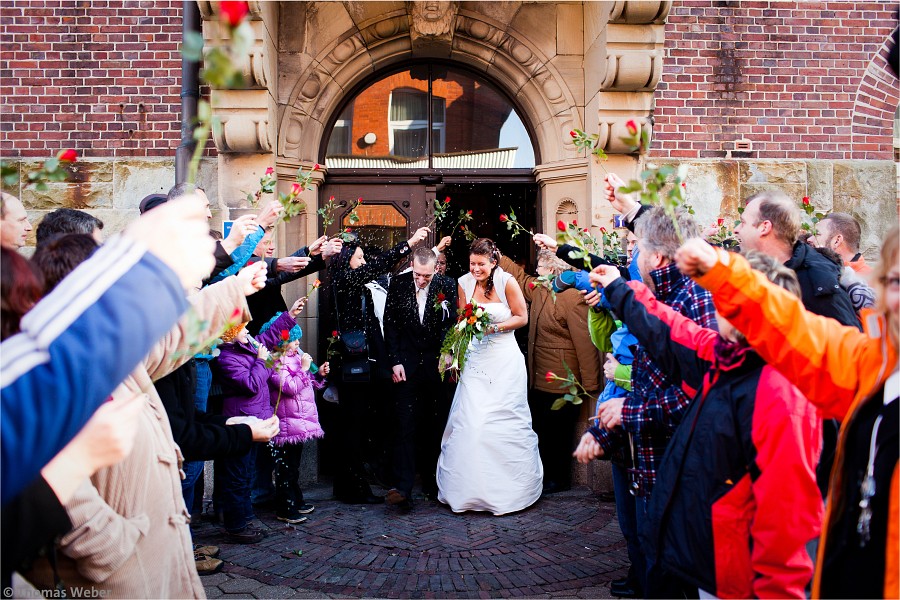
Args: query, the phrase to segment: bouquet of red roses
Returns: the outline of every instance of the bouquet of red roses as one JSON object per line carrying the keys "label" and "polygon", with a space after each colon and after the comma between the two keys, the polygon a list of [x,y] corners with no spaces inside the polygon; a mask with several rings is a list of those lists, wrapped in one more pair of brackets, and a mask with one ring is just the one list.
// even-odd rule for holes
{"label": "bouquet of red roses", "polygon": [[482,340],[487,331],[490,321],[490,317],[487,311],[473,300],[458,310],[458,323],[447,332],[440,351],[439,370],[443,381],[447,370],[461,373],[465,365],[467,352],[473,339]]}

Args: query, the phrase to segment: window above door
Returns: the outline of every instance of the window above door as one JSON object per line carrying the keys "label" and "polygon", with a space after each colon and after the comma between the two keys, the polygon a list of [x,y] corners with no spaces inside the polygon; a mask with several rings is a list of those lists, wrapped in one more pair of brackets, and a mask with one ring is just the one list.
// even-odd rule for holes
{"label": "window above door", "polygon": [[511,102],[484,79],[465,71],[436,63],[418,65],[386,76],[368,85],[346,104],[331,127],[325,158],[325,167],[355,169],[529,169],[535,166],[534,153],[529,134]]}

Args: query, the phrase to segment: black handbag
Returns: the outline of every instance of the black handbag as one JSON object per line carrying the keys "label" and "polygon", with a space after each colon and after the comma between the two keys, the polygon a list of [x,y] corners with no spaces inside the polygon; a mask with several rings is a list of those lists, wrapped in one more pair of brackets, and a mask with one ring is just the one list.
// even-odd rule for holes
{"label": "black handbag", "polygon": [[[342,364],[341,368],[342,380],[347,383],[368,383],[371,379],[371,370],[366,333],[364,329],[342,333],[340,338],[341,344]],[[364,322],[367,317],[365,291],[363,291],[362,302],[362,307]],[[340,323],[337,297],[335,293],[334,300],[335,309]]]}

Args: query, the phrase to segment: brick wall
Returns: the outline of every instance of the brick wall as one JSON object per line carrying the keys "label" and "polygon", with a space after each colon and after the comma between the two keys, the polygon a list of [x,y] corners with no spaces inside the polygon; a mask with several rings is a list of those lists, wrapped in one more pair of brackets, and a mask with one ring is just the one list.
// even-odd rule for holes
{"label": "brick wall", "polygon": [[892,159],[893,117],[900,97],[897,78],[886,69],[886,40],[896,26],[896,4],[889,2],[787,2],[679,0],[673,6],[666,24],[663,76],[656,92],[654,139],[651,156],[683,158],[721,157],[741,137],[753,141],[753,158]]}
{"label": "brick wall", "polygon": [[0,45],[3,59],[0,81],[4,93],[0,99],[0,151],[6,157],[47,156],[62,148],[76,148],[84,156],[171,157],[180,140],[180,78],[181,2],[176,0],[77,1],[7,0],[0,15]]}

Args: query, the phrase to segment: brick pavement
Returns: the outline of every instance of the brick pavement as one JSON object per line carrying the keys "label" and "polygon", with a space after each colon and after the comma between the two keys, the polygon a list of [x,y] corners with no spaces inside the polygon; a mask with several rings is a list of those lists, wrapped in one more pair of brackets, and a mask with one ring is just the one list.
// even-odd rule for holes
{"label": "brick pavement", "polygon": [[453,514],[446,506],[420,498],[411,514],[400,514],[393,506],[344,505],[332,499],[329,486],[305,490],[305,497],[317,507],[305,523],[292,526],[277,521],[271,511],[257,511],[257,517],[270,534],[262,543],[242,546],[228,543],[218,526],[202,522],[195,528],[195,542],[219,544],[225,565],[223,572],[202,578],[209,598],[277,598],[492,598],[496,597],[609,598],[608,581],[623,577],[629,566],[624,541],[618,528],[613,502],[604,502],[585,487],[545,497],[527,511],[501,517],[480,513]]}

